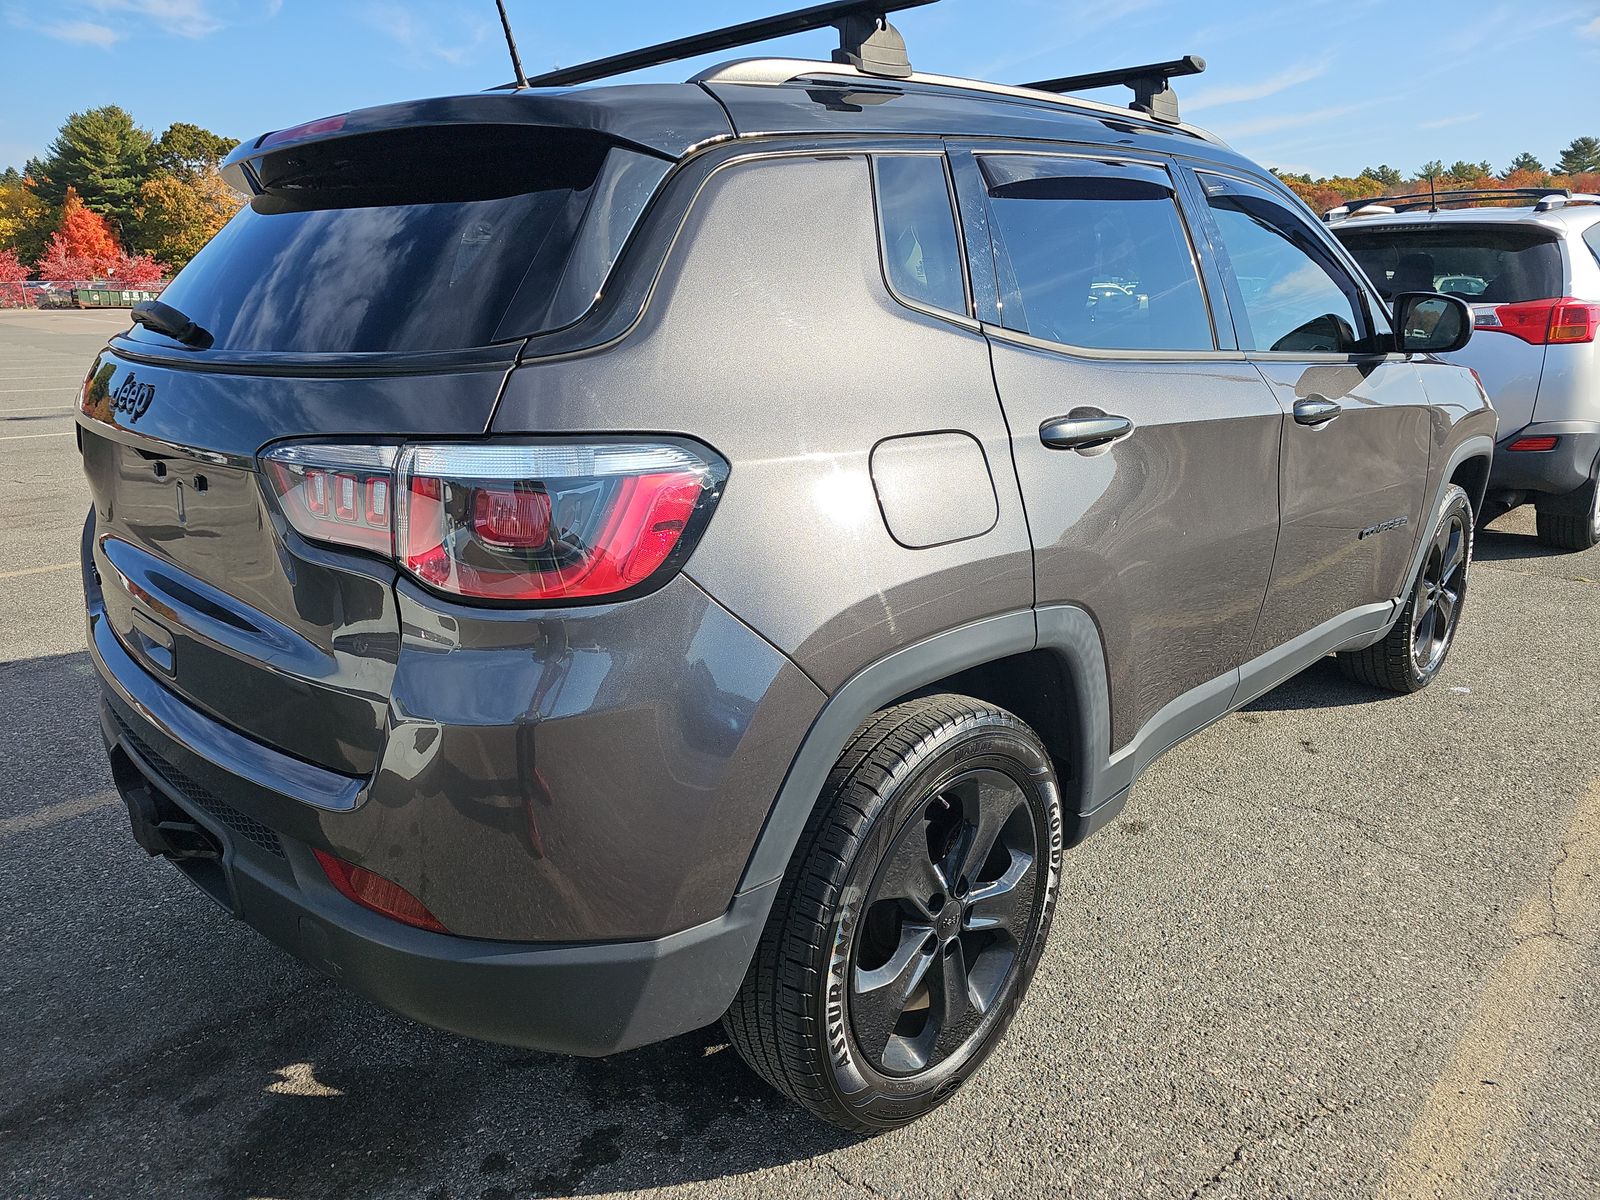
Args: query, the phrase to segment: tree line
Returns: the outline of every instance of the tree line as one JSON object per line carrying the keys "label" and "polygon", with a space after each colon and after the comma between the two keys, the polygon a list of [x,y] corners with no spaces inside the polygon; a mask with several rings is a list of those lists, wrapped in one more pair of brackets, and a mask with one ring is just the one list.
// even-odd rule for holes
{"label": "tree line", "polygon": [[[69,115],[43,157],[0,171],[0,285],[14,285],[27,278],[101,280],[135,288],[156,285],[186,264],[244,203],[221,178],[217,167],[236,142],[192,123],[174,123],[158,136],[143,128],[120,106],[110,105]],[[1600,192],[1600,137],[1578,137],[1548,167],[1531,153],[1521,153],[1499,174],[1490,162],[1430,162],[1410,176],[1386,164],[1366,168],[1358,175],[1314,178],[1308,174],[1276,172],[1317,214],[1356,198],[1462,188],[1515,187]]]}
{"label": "tree line", "polygon": [[1460,160],[1448,165],[1438,160],[1427,162],[1411,176],[1386,164],[1366,168],[1357,175],[1314,178],[1307,173],[1273,172],[1319,215],[1352,199],[1460,189],[1495,188],[1567,189],[1574,192],[1600,193],[1600,137],[1577,137],[1547,166],[1531,152],[1519,153],[1501,173],[1491,163]]}
{"label": "tree line", "polygon": [[70,114],[42,157],[0,172],[0,285],[32,278],[104,281],[134,288],[155,285],[186,264],[244,202],[222,179],[217,168],[236,141],[189,123],[174,123],[158,136],[138,126],[131,115],[119,106],[111,105]]}

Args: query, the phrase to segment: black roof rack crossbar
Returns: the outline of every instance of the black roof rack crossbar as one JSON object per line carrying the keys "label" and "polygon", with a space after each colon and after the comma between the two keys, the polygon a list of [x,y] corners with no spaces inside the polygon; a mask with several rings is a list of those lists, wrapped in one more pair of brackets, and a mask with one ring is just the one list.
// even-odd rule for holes
{"label": "black roof rack crossbar", "polygon": [[1205,70],[1205,60],[1197,55],[1188,55],[1176,60],[1038,81],[1019,85],[1025,88],[1055,93],[1074,92],[1121,85],[1131,88],[1135,94],[1131,107],[1167,124],[1178,124],[1180,120],[1176,95],[1168,82],[1173,78],[1198,74]]}
{"label": "black roof rack crossbar", "polygon": [[1437,210],[1439,205],[1450,203],[1467,203],[1475,200],[1529,198],[1536,201],[1553,196],[1571,197],[1570,191],[1564,188],[1547,187],[1543,188],[1489,188],[1444,190],[1389,196],[1368,197],[1349,201],[1340,206],[1350,216],[1368,207],[1381,206],[1398,213],[1426,209]]}
{"label": "black roof rack crossbar", "polygon": [[837,27],[841,32],[841,46],[834,61],[848,62],[867,73],[902,77],[911,73],[900,37],[886,21],[887,14],[930,4],[936,0],[835,0],[826,3],[693,35],[537,75],[527,81],[532,87],[559,87],[589,82],[688,58],[822,28]]}

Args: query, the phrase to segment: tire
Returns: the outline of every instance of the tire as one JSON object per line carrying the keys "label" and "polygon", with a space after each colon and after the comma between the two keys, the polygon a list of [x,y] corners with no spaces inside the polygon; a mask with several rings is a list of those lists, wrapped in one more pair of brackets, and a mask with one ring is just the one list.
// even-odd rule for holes
{"label": "tire", "polygon": [[1364,649],[1339,653],[1338,660],[1347,678],[1398,694],[1421,691],[1437,676],[1450,652],[1466,596],[1474,539],[1474,520],[1470,501],[1464,490],[1452,484],[1448,489],[1431,540],[1402,612],[1384,639]]}
{"label": "tire", "polygon": [[1600,483],[1592,479],[1585,489],[1587,503],[1582,511],[1571,513],[1537,511],[1536,526],[1538,540],[1546,546],[1567,551],[1581,551],[1590,549],[1600,543]]}
{"label": "tire", "polygon": [[[898,704],[866,721],[842,754],[796,849],[746,977],[723,1023],[740,1056],[771,1085],[825,1121],[852,1133],[877,1133],[905,1125],[943,1103],[977,1069],[1002,1037],[1038,964],[1056,899],[1062,850],[1062,818],[1058,782],[1044,747],[1026,723],[1002,709],[958,695],[934,695]],[[982,854],[980,836],[993,848]]]}

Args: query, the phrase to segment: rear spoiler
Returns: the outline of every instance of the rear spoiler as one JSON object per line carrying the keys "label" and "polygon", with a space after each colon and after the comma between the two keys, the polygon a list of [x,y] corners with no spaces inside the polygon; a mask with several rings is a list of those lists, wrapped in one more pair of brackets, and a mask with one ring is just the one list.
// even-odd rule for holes
{"label": "rear spoiler", "polygon": [[294,146],[410,127],[447,127],[453,125],[521,125],[587,131],[673,161],[700,143],[734,133],[721,106],[704,89],[677,84],[574,90],[546,89],[437,98],[362,109],[261,135],[236,147],[223,162],[221,172],[230,186],[248,197],[260,194],[257,162],[266,155]]}

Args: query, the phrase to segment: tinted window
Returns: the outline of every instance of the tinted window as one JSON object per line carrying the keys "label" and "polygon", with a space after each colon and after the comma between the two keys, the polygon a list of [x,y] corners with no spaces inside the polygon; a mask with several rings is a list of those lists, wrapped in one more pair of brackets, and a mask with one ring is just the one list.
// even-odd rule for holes
{"label": "tinted window", "polygon": [[980,159],[989,188],[1003,324],[1011,329],[1072,346],[1113,350],[1211,350],[1215,345],[1210,317],[1191,246],[1167,175],[1160,168],[1012,156],[987,156]]}
{"label": "tinted window", "polygon": [[1560,250],[1556,240],[1543,231],[1511,226],[1451,226],[1338,229],[1337,234],[1385,297],[1408,291],[1442,291],[1473,303],[1514,303],[1562,296],[1563,292]]}
{"label": "tinted window", "polygon": [[1306,222],[1270,193],[1247,184],[1201,175],[1216,226],[1245,311],[1234,316],[1245,349],[1306,353],[1352,353],[1369,345],[1364,306],[1358,286],[1334,254]]}
{"label": "tinted window", "polygon": [[[253,200],[177,275],[162,297],[213,334],[217,349],[300,353],[440,351],[475,346],[569,322],[586,311],[649,192],[620,179],[640,176],[630,163],[644,163],[648,186],[659,180],[666,166],[585,137],[514,127],[468,127],[366,135],[270,154],[260,172],[268,193]],[[607,245],[572,254],[579,227]],[[520,327],[500,332],[508,312]],[[135,337],[160,341],[159,335],[137,328]]]}
{"label": "tinted window", "polygon": [[878,156],[874,161],[883,256],[888,279],[895,292],[906,300],[965,315],[967,308],[961,253],[942,156]]}

